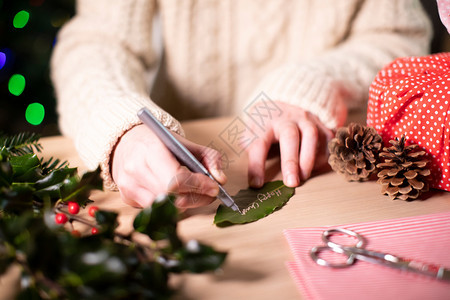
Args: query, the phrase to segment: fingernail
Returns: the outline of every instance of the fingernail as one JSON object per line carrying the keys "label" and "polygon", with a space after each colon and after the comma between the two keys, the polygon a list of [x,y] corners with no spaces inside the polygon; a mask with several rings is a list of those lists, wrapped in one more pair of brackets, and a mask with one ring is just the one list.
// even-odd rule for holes
{"label": "fingernail", "polygon": [[253,177],[250,182],[250,186],[254,187],[258,187],[262,186],[262,182],[261,178],[257,177]]}
{"label": "fingernail", "polygon": [[217,179],[217,180],[222,181],[224,180],[226,176],[224,172],[220,169],[212,169],[211,171],[213,176]]}
{"label": "fingernail", "polygon": [[286,185],[290,187],[294,187],[298,186],[298,180],[299,182],[298,176],[297,176],[293,174],[289,174],[285,180]]}
{"label": "fingernail", "polygon": [[207,189],[206,195],[213,197],[216,197],[217,196],[219,192],[219,188],[217,187],[213,188],[212,188],[208,190]]}
{"label": "fingernail", "polygon": [[302,178],[303,180],[307,180],[311,175],[311,171],[307,172],[302,172]]}

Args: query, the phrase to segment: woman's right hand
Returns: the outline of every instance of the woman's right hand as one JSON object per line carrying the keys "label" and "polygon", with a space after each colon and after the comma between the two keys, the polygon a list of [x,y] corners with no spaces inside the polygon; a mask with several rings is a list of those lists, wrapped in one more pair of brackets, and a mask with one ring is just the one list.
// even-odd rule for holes
{"label": "woman's right hand", "polygon": [[[219,191],[218,184],[204,174],[193,173],[181,165],[166,147],[150,129],[143,125],[139,125],[134,127],[122,136],[114,151],[112,161],[112,175],[124,202],[135,207],[149,207],[157,195],[165,193],[176,193],[175,205],[182,209],[203,206],[214,201]],[[201,163],[205,166],[218,182],[224,184],[227,179],[220,166],[220,154],[215,150],[192,142],[174,133],[177,139],[192,152]]]}

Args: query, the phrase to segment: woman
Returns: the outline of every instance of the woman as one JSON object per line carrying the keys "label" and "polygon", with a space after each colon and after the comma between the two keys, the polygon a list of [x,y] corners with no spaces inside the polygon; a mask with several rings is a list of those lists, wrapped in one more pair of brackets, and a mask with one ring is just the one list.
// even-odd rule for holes
{"label": "woman", "polygon": [[[169,191],[178,193],[177,205],[182,208],[209,204],[218,193],[218,185],[204,175],[188,173],[152,133],[139,122],[135,112],[147,105],[161,122],[180,137],[181,141],[202,160],[218,181],[224,183],[227,178],[220,169],[218,152],[182,139],[183,131],[177,119],[231,115],[247,112],[249,117],[256,109],[247,105],[262,95],[281,112],[262,125],[247,119],[245,123],[257,137],[246,148],[249,159],[249,183],[256,188],[264,183],[264,166],[269,146],[279,141],[283,179],[287,186],[297,186],[309,177],[313,168],[325,155],[326,141],[332,137],[332,130],[344,123],[348,109],[365,106],[368,88],[378,70],[395,57],[426,54],[430,38],[430,24],[417,0],[288,0],[280,1],[258,0],[233,1],[209,0],[77,0],[77,14],[60,32],[52,59],[52,75],[57,95],[61,131],[72,138],[81,156],[91,169],[100,164],[106,186],[120,191],[125,202],[137,206],[148,206],[157,194]],[[157,59],[152,43],[152,25],[155,14],[161,17],[163,53],[157,78],[151,91],[146,74],[156,67]],[[172,180],[175,178],[190,178],[186,180]],[[192,193],[197,201],[192,204]]]}

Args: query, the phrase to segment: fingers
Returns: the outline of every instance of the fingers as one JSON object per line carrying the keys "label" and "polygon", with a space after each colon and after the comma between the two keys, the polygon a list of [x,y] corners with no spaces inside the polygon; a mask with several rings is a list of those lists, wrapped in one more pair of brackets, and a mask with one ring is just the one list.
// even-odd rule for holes
{"label": "fingers", "polygon": [[[256,128],[258,135],[263,137],[253,142],[248,148],[249,172],[249,181],[251,186],[255,187],[259,187],[263,184],[264,176],[264,163],[267,158],[267,153],[272,143],[277,141],[279,142],[281,161],[281,168],[284,184],[291,187],[299,186],[301,181],[309,178],[318,161],[326,161],[326,151],[327,142],[333,135],[331,131],[322,124],[318,117],[298,107],[283,103],[276,103],[283,111],[283,116],[268,120],[264,129],[260,129]],[[271,137],[267,138],[267,132],[271,132]]]}
{"label": "fingers", "polygon": [[217,151],[213,149],[206,147],[202,147],[200,151],[195,154],[199,157],[200,161],[208,170],[211,174],[219,183],[224,184],[227,182],[227,178],[225,174],[222,170],[221,158],[221,154]]}
{"label": "fingers", "polygon": [[334,137],[334,132],[328,128],[321,122],[320,121],[317,116],[312,116],[315,120],[315,124],[317,125],[319,134],[318,135],[317,152],[315,160],[315,164],[314,168],[320,168],[326,165],[328,165],[328,155],[329,157],[328,145],[329,141]]}
{"label": "fingers", "polygon": [[192,173],[188,171],[184,171],[177,174],[169,184],[168,191],[177,195],[175,205],[179,207],[188,208],[196,207],[206,205],[214,201],[219,192],[218,184],[208,177],[202,174]]}
{"label": "fingers", "polygon": [[182,209],[199,207],[207,205],[211,203],[215,200],[215,197],[211,197],[200,194],[190,193],[186,193],[188,194],[182,194],[178,195],[175,201],[175,206]]}
{"label": "fingers", "polygon": [[317,149],[318,143],[318,129],[315,124],[306,120],[302,120],[304,121],[300,121],[299,126],[302,135],[301,139],[300,154],[299,160],[300,170],[300,175],[302,180],[305,180],[309,178],[314,167]]}
{"label": "fingers", "polygon": [[222,157],[220,153],[214,149],[197,144],[196,144],[181,137],[179,137],[180,140],[194,155],[205,167],[211,174],[219,183],[224,184],[227,182],[227,178],[225,174],[222,170],[222,166],[221,161],[222,161]]}
{"label": "fingers", "polygon": [[286,186],[292,187],[296,187],[300,184],[299,171],[299,143],[300,138],[299,129],[296,123],[290,122],[285,122],[278,128],[279,132],[279,138],[281,161],[281,168],[283,176],[283,181]]}
{"label": "fingers", "polygon": [[192,173],[188,171],[177,173],[170,183],[169,182],[168,191],[177,194],[183,194],[192,193],[205,195],[211,197],[215,197],[219,194],[219,189],[218,184],[208,177],[202,174],[196,173]]}
{"label": "fingers", "polygon": [[126,187],[122,188],[118,188],[121,195],[122,200],[127,204],[134,207],[141,208],[147,207],[151,205],[156,195],[147,189],[149,188],[134,186],[136,187],[130,188]]}
{"label": "fingers", "polygon": [[[149,184],[142,186],[135,186],[132,188],[123,188],[119,189],[124,202],[135,207],[146,207],[151,205],[156,195],[162,193],[172,193],[176,195],[175,206],[182,208],[190,208],[197,207],[209,204],[215,200],[219,192],[218,184],[208,177],[202,174],[193,173],[181,168],[166,187],[160,186],[159,187]],[[125,185],[125,187],[130,187],[130,185]]]}
{"label": "fingers", "polygon": [[247,150],[248,158],[248,173],[249,185],[254,188],[259,188],[264,184],[265,164],[271,143],[268,139],[260,138],[255,140],[252,144],[250,144]]}

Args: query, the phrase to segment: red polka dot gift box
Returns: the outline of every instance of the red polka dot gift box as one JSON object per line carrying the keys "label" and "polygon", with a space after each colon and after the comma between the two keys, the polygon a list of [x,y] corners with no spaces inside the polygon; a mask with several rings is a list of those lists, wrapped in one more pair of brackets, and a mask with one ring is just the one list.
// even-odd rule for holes
{"label": "red polka dot gift box", "polygon": [[450,191],[450,120],[449,116],[450,110],[450,53],[442,53],[423,57],[415,57],[399,58],[382,69],[377,75],[370,88],[367,118],[367,125],[374,127],[382,137],[385,147],[389,145],[388,141],[405,135],[408,144],[417,144],[427,152],[431,174],[430,187]]}

